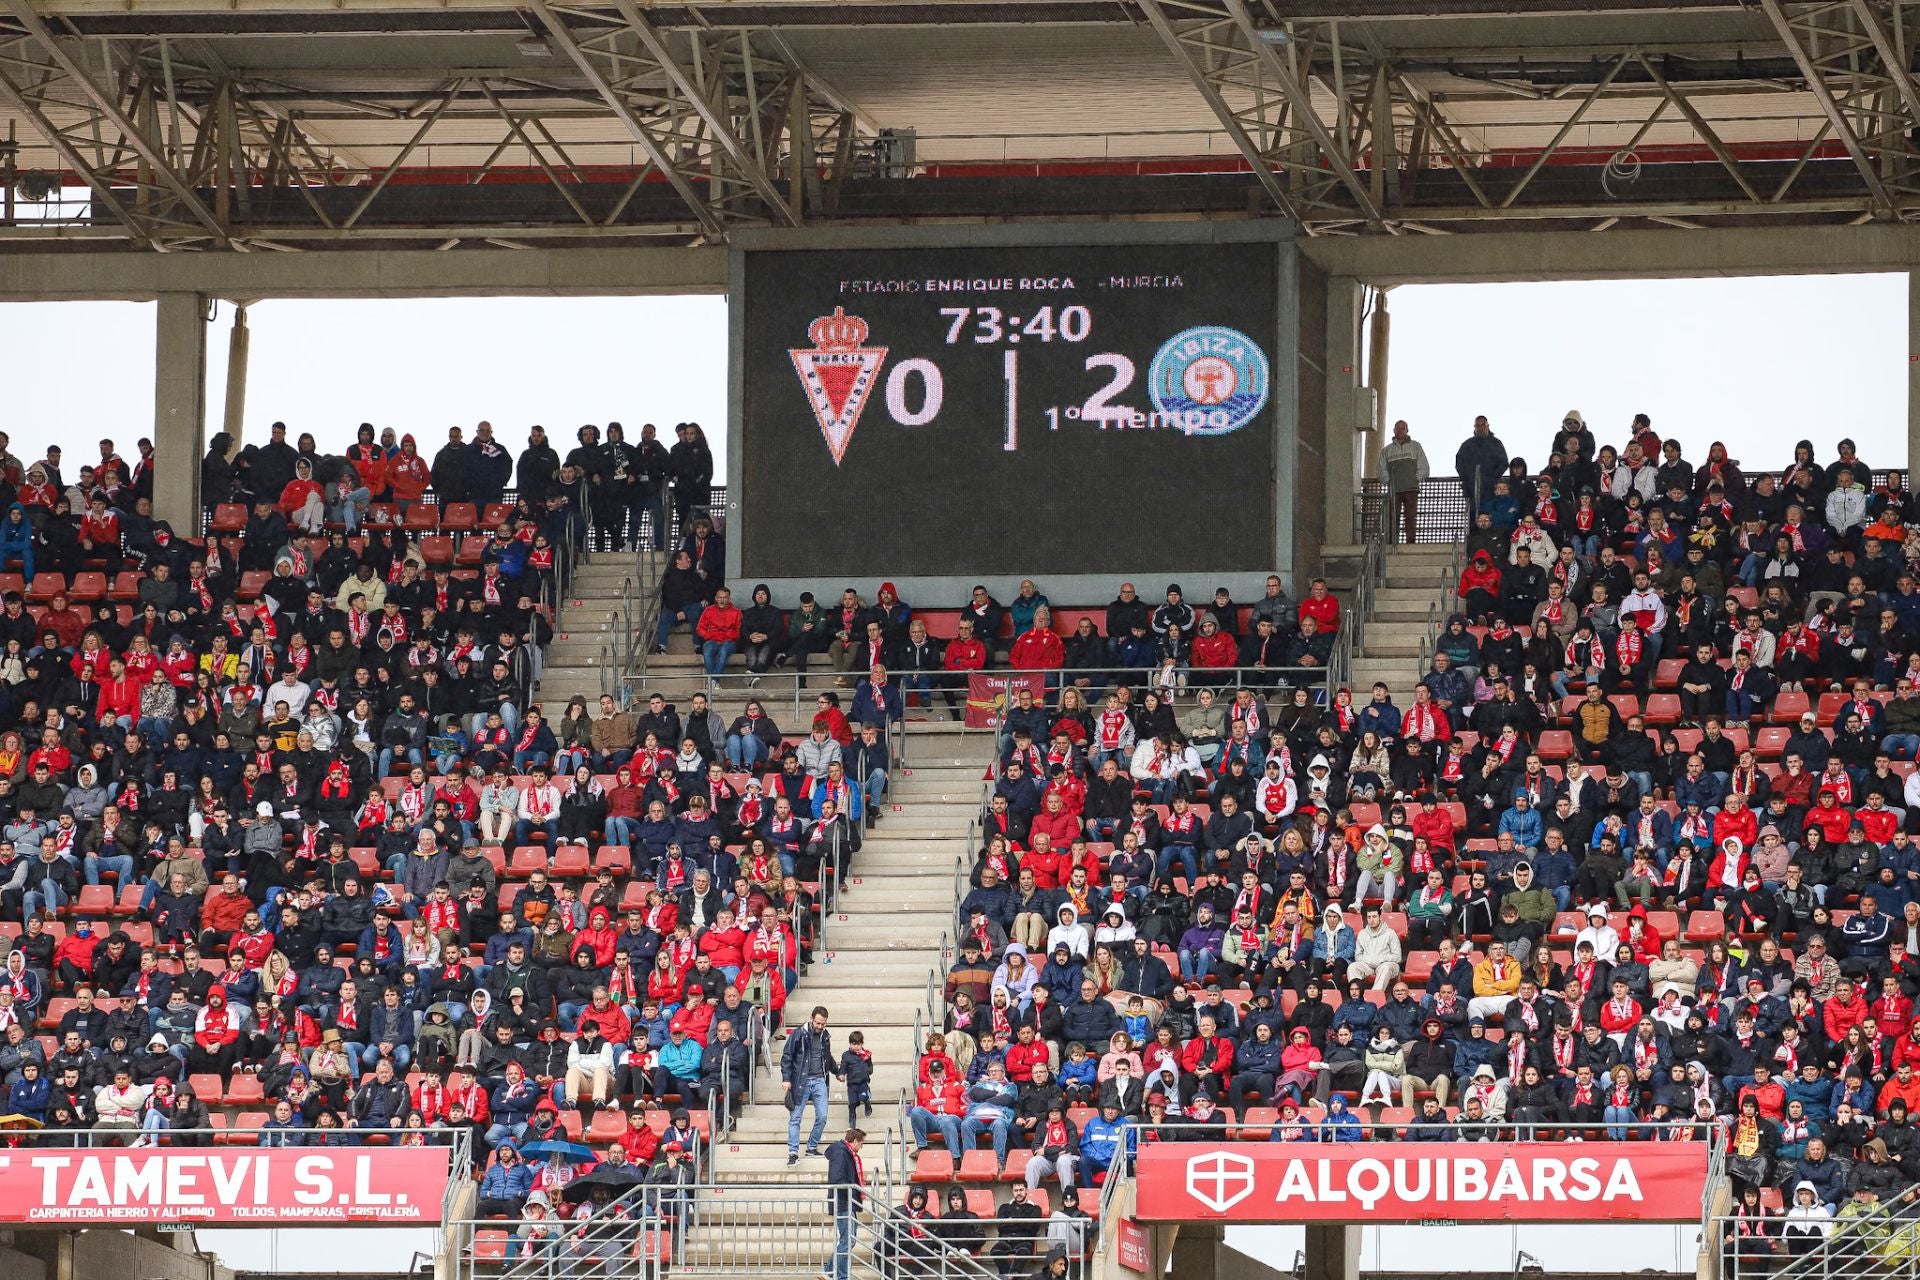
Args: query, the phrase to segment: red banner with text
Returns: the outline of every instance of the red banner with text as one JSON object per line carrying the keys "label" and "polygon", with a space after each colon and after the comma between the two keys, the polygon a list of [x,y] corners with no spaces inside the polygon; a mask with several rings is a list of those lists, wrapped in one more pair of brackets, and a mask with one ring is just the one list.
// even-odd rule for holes
{"label": "red banner with text", "polygon": [[0,1147],[0,1222],[50,1224],[209,1223],[247,1225],[353,1222],[369,1225],[388,1224],[426,1225],[440,1223],[450,1174],[446,1147],[298,1148],[239,1150],[168,1148],[45,1149]]}
{"label": "red banner with text", "polygon": [[999,728],[1019,689],[1030,690],[1036,700],[1044,699],[1046,687],[1046,673],[1017,671],[971,672],[969,678],[965,723],[968,728]]}
{"label": "red banner with text", "polygon": [[1143,1221],[1348,1222],[1632,1220],[1650,1222],[1686,1222],[1700,1219],[1707,1169],[1705,1144],[1617,1142],[1547,1143],[1450,1143],[1225,1145],[1197,1143],[1151,1144],[1138,1154],[1136,1219]]}

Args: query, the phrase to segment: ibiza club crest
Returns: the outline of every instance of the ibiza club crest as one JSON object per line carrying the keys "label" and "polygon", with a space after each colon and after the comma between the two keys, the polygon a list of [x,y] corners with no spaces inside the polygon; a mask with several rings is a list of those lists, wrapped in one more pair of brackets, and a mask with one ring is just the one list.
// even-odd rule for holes
{"label": "ibiza club crest", "polygon": [[869,329],[862,318],[848,315],[838,305],[831,316],[817,317],[807,328],[814,347],[788,349],[797,373],[836,466],[840,464],[887,355],[887,347],[866,347]]}

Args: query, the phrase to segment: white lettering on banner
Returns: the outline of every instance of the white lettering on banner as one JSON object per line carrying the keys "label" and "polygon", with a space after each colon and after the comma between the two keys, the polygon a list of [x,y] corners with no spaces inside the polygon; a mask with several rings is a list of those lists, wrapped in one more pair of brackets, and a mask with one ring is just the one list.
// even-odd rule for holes
{"label": "white lettering on banner", "polygon": [[330,1157],[307,1156],[297,1160],[294,1170],[294,1187],[292,1193],[294,1200],[301,1205],[315,1205],[324,1204],[331,1199],[332,1190]]}
{"label": "white lettering on banner", "polygon": [[1591,1157],[1535,1159],[1524,1165],[1509,1157],[1489,1167],[1489,1161],[1476,1159],[1368,1157],[1346,1164],[1342,1181],[1333,1161],[1309,1159],[1292,1160],[1281,1174],[1274,1198],[1276,1204],[1298,1201],[1320,1204],[1356,1202],[1369,1213],[1390,1194],[1400,1202],[1583,1203],[1643,1202],[1644,1196],[1629,1160],[1615,1158],[1602,1173],[1602,1162]]}

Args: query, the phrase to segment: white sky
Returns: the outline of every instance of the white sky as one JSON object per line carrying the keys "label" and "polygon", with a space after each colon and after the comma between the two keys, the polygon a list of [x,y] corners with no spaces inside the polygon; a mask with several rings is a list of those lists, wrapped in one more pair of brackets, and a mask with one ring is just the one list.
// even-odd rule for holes
{"label": "white sky", "polygon": [[1578,408],[1600,444],[1623,445],[1634,413],[1646,412],[1662,436],[1679,438],[1696,463],[1717,438],[1746,466],[1783,467],[1798,439],[1811,438],[1822,461],[1833,459],[1837,440],[1851,435],[1865,461],[1877,468],[1906,465],[1907,283],[1905,275],[1836,275],[1399,287],[1388,294],[1391,333],[1386,425],[1402,417],[1425,446],[1434,474],[1453,474],[1453,452],[1482,412],[1510,451],[1538,469],[1565,412]]}
{"label": "white sky", "polygon": [[[1905,465],[1906,280],[1899,274],[1404,287],[1391,292],[1392,341],[1387,422],[1405,416],[1439,473],[1451,473],[1453,452],[1477,413],[1487,413],[1510,450],[1537,466],[1563,413],[1578,407],[1602,443],[1622,443],[1633,413],[1645,411],[1697,459],[1718,438],[1744,463],[1778,467],[1805,436],[1829,459],[1838,438],[1850,434],[1873,466]],[[428,455],[445,439],[445,427],[488,418],[517,452],[536,421],[565,443],[582,423],[622,423],[701,421],[716,442],[725,432],[726,303],[719,296],[591,299],[479,299],[265,302],[250,309],[249,438],[260,439],[275,418],[314,433],[323,447],[344,448],[360,420],[421,434]],[[9,393],[0,421],[19,457],[38,457],[50,440],[63,443],[71,466],[94,457],[94,440],[111,435],[125,452],[151,427],[152,305],[122,303],[0,304],[0,376]],[[229,310],[224,304],[209,333],[208,432],[222,424]]]}
{"label": "white sky", "polygon": [[[654,421],[670,446],[672,424],[699,420],[716,443],[725,435],[727,308],[721,296],[586,299],[514,298],[262,302],[249,309],[250,344],[246,439],[264,442],[271,421],[286,421],[290,441],[311,430],[323,449],[344,449],[362,420],[417,434],[428,457],[446,440],[446,427],[488,419],[517,454],[532,424],[543,423],[562,452],[581,424],[620,421],[634,440],[643,421]],[[153,305],[130,303],[0,304],[0,380],[9,390],[0,425],[12,435],[11,450],[24,459],[41,457],[48,442],[61,442],[68,469],[96,458],[96,440],[110,436],[129,457],[135,438],[152,433]],[[208,333],[208,435],[222,427],[231,308],[223,303]]]}

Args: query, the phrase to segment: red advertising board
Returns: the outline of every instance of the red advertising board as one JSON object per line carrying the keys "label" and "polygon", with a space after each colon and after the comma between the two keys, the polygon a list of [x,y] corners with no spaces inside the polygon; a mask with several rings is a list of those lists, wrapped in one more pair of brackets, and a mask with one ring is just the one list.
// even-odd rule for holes
{"label": "red advertising board", "polygon": [[970,672],[965,722],[968,728],[998,728],[1018,690],[1026,687],[1038,701],[1044,697],[1046,685],[1045,673],[1009,671],[1005,672]]}
{"label": "red advertising board", "polygon": [[1222,1221],[1251,1222],[1586,1221],[1603,1219],[1674,1223],[1700,1219],[1708,1150],[1699,1143],[1451,1143],[1258,1144],[1169,1143],[1144,1146],[1138,1156],[1136,1219],[1143,1221]]}
{"label": "red advertising board", "polygon": [[238,1225],[333,1223],[430,1225],[440,1222],[449,1181],[447,1147],[376,1147],[346,1149],[0,1148],[0,1222],[46,1224],[216,1223]]}
{"label": "red advertising board", "polygon": [[1150,1230],[1130,1218],[1121,1218],[1118,1223],[1117,1246],[1117,1257],[1120,1267],[1145,1274],[1152,1270],[1152,1242]]}

